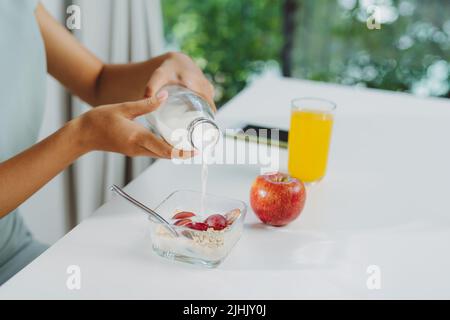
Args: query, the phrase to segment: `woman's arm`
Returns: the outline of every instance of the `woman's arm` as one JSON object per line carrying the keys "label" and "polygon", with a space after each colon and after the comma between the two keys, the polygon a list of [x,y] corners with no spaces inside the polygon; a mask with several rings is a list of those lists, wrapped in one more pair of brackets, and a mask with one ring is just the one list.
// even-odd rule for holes
{"label": "woman's arm", "polygon": [[50,15],[42,5],[38,5],[36,15],[45,44],[48,68],[48,72],[64,85],[71,92],[93,106],[104,104],[115,103],[140,99],[146,96],[151,96],[167,83],[183,85],[197,92],[210,102],[215,109],[213,98],[215,91],[202,72],[188,56],[180,53],[168,53],[143,62],[118,65],[105,64],[86,49],[61,25]]}
{"label": "woman's arm", "polygon": [[69,122],[62,128],[44,140],[23,152],[4,162],[0,163],[0,218],[4,216],[15,209],[44,185],[76,159],[84,153],[83,145],[80,140],[79,131],[74,122]]}
{"label": "woman's arm", "polygon": [[135,117],[151,112],[157,108],[167,97],[167,92],[163,92],[156,97],[132,102],[102,106],[91,110],[79,117],[69,122],[62,128],[39,143],[8,160],[0,163],[0,218],[4,216],[16,208],[44,185],[81,155],[93,150],[98,150],[116,152],[132,156],[144,156],[157,158],[190,157],[193,153],[176,150],[154,135],[144,127],[133,121]]}
{"label": "woman's arm", "polygon": [[[143,156],[159,158],[191,157],[193,153],[175,149],[162,140],[153,135],[150,131],[132,120],[136,117],[151,112],[167,98],[167,91],[155,94],[166,83],[176,83],[184,85],[201,94],[213,104],[213,88],[190,58],[182,54],[170,53],[157,57],[146,62],[124,65],[105,65],[97,58],[76,41],[70,33],[50,16],[43,6],[39,4],[36,14],[40,29],[45,43],[48,71],[73,93],[92,105],[97,105],[129,100],[134,102],[105,105],[96,108],[69,122],[62,128],[39,143],[8,160],[0,163],[0,218],[4,216],[16,208],[77,158],[83,154],[93,150],[116,152],[131,156]],[[152,98],[140,100],[144,96]]]}
{"label": "woman's arm", "polygon": [[79,97],[91,105],[96,105],[96,91],[98,78],[104,67],[103,63],[96,57],[86,49],[61,25],[46,11],[42,4],[38,4],[35,14],[37,19],[45,47],[48,72],[60,82],[71,92]]}

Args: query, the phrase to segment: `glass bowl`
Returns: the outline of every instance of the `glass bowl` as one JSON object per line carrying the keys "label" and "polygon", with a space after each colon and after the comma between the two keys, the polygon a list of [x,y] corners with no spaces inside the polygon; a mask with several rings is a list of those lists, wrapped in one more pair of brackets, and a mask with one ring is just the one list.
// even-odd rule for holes
{"label": "glass bowl", "polygon": [[210,228],[205,231],[195,230],[185,226],[173,226],[179,236],[177,236],[170,232],[163,224],[150,220],[150,231],[153,249],[158,255],[170,259],[193,264],[197,264],[212,268],[218,266],[226,257],[240,238],[243,231],[244,221],[247,209],[247,205],[241,201],[213,195],[209,194],[205,194],[202,205],[202,193],[189,190],[179,190],[172,193],[154,209],[170,223],[176,222],[172,218],[178,211],[185,211],[197,213],[195,219],[202,221],[212,214],[224,214],[235,209],[240,209],[240,214],[234,222],[223,230],[217,231]]}

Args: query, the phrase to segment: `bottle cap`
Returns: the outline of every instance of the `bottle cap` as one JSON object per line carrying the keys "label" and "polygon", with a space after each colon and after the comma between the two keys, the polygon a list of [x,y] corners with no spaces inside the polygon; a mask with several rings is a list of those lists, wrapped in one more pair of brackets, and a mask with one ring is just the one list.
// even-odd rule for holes
{"label": "bottle cap", "polygon": [[214,146],[219,140],[220,132],[218,126],[212,121],[206,118],[198,118],[191,123],[189,127],[189,139],[192,146],[196,149],[200,151],[204,150],[205,148]]}

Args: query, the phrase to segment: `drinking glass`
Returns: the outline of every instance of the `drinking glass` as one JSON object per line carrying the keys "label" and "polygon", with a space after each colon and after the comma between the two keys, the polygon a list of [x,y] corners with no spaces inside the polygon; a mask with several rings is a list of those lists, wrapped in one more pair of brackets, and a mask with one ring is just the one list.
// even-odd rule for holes
{"label": "drinking glass", "polygon": [[293,100],[291,104],[291,117],[288,144],[288,170],[290,174],[308,184],[319,182],[325,176],[328,159],[329,149],[336,106],[333,102],[318,98],[310,97],[312,98],[298,98]]}

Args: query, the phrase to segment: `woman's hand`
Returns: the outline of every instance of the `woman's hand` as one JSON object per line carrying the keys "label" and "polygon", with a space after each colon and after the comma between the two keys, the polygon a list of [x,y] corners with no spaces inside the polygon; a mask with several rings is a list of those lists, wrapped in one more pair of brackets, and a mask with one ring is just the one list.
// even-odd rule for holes
{"label": "woman's hand", "polygon": [[162,91],[158,96],[138,101],[99,106],[70,121],[59,130],[28,149],[5,161],[0,163],[0,218],[15,209],[44,185],[79,157],[92,150],[101,150],[121,153],[130,156],[144,156],[160,158],[172,158],[177,157],[184,158],[192,156],[192,152],[180,151],[153,135],[148,129],[133,121],[135,117],[151,112],[157,108],[167,97],[167,91]]}
{"label": "woman's hand", "polygon": [[134,121],[135,118],[153,111],[167,98],[167,91],[162,91],[156,96],[137,101],[108,105],[100,106],[89,111],[73,121],[78,122],[78,126],[81,138],[80,143],[84,152],[96,150],[115,152],[124,154],[128,156],[145,156],[157,158],[187,158],[193,156],[193,152],[182,151],[174,148],[164,141],[153,134],[146,128]]}
{"label": "woman's hand", "polygon": [[36,15],[44,42],[46,51],[48,72],[73,93],[91,105],[95,106],[134,100],[152,96],[157,93],[160,88],[167,84],[177,84],[187,87],[205,98],[215,111],[214,96],[214,88],[191,58],[184,54],[173,52],[166,53],[143,62],[116,65],[104,63],[80,44],[67,29],[58,23],[45,9],[43,5],[38,5]]}
{"label": "woman's hand", "polygon": [[164,60],[153,72],[147,84],[146,89],[145,96],[149,97],[157,93],[164,85],[171,84],[178,84],[188,88],[197,93],[209,102],[213,109],[213,111],[216,111],[216,107],[214,101],[214,86],[209,82],[200,69],[192,60],[192,59],[184,54],[171,52],[164,55]]}

